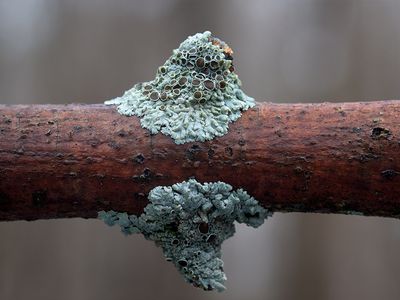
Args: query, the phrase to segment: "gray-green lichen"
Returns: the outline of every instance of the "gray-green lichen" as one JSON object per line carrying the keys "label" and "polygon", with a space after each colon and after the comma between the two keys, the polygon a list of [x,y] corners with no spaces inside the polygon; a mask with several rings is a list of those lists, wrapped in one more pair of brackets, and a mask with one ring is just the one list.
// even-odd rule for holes
{"label": "gray-green lichen", "polygon": [[122,212],[108,211],[99,211],[99,218],[109,225],[119,225],[125,234],[142,233],[146,239],[154,241],[156,245],[162,247],[165,258],[176,266],[187,282],[207,290],[216,290],[221,291],[225,289],[223,284],[226,279],[223,269],[223,263],[221,259],[221,246],[222,242],[233,235],[235,231],[234,221],[256,227],[260,226],[271,213],[259,205],[256,200],[241,189],[233,190],[231,185],[221,182],[207,183],[201,184],[194,179],[169,186],[162,186],[152,189],[149,194],[149,203],[139,217]]}
{"label": "gray-green lichen", "polygon": [[210,32],[206,31],[189,37],[174,51],[172,55],[158,70],[155,79],[149,82],[139,83],[118,98],[104,102],[108,105],[117,105],[120,113],[128,116],[135,115],[141,118],[141,125],[153,134],[161,132],[172,137],[177,144],[196,141],[206,141],[227,133],[229,123],[237,120],[243,111],[255,105],[254,99],[247,96],[241,89],[241,83],[238,77],[234,72],[232,61],[232,50],[226,43],[212,36]]}

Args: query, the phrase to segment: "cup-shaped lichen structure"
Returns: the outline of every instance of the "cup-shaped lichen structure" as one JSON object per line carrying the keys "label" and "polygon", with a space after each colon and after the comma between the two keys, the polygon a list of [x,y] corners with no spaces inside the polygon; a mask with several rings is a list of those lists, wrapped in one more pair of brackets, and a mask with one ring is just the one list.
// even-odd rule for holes
{"label": "cup-shaped lichen structure", "polygon": [[163,65],[158,68],[155,79],[151,81],[137,84],[118,98],[104,102],[109,105],[117,105],[119,113],[129,116],[135,115],[141,118],[141,125],[153,134],[161,132],[172,137],[176,144],[180,144],[188,142],[209,140],[227,133],[229,123],[235,121],[241,116],[241,112],[255,105],[254,99],[247,96],[241,89],[241,83],[233,68],[232,57],[233,51],[226,43],[212,36],[210,32],[206,31],[189,37],[174,51],[169,59]]}
{"label": "cup-shaped lichen structure", "polygon": [[267,210],[260,206],[256,200],[241,189],[234,190],[229,184],[221,182],[206,183],[202,184],[193,179],[169,186],[162,186],[152,189],[149,194],[149,203],[139,217],[122,212],[108,211],[99,212],[99,218],[103,220],[109,225],[119,225],[125,234],[142,233],[146,239],[152,240],[163,249],[165,258],[176,266],[187,282],[207,290],[224,290],[225,275],[223,271],[223,263],[221,259],[221,245],[224,240],[232,236],[235,231],[234,221],[254,227],[259,227],[270,214]]}

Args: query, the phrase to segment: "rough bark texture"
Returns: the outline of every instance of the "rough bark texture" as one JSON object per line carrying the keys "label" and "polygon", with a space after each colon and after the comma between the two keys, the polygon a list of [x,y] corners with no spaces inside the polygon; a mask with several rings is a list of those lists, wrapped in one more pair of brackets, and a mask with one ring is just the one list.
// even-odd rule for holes
{"label": "rough bark texture", "polygon": [[208,142],[177,145],[168,137],[161,134],[153,135],[141,127],[138,118],[122,116],[112,107],[101,105],[80,105],[0,106],[0,220],[26,220],[73,217],[96,217],[98,211],[111,209],[139,214],[147,203],[147,194],[154,186],[175,184],[194,176],[199,182],[222,181],[230,184],[235,188],[242,187],[266,207],[276,211],[324,212],[331,213],[361,213],[368,215],[400,217],[400,147],[399,143],[400,131],[400,101],[382,101],[365,103],[281,104],[261,103],[243,114],[239,120],[231,125],[227,135]]}

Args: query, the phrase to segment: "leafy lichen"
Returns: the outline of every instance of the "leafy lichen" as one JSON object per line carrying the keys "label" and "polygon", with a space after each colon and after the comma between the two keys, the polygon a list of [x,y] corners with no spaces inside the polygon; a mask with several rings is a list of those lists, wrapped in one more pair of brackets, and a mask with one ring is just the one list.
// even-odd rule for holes
{"label": "leafy lichen", "polygon": [[233,190],[231,185],[221,182],[207,183],[201,184],[193,179],[169,186],[162,186],[154,188],[149,194],[149,203],[139,217],[122,212],[108,211],[99,211],[99,218],[109,225],[119,225],[124,234],[142,233],[146,239],[154,241],[156,245],[162,247],[165,258],[176,266],[187,282],[207,290],[216,290],[221,291],[225,289],[224,284],[226,277],[223,271],[223,263],[221,259],[221,246],[222,242],[233,235],[235,231],[234,221],[256,227],[260,226],[266,217],[272,214],[260,206],[256,200],[241,189]]}
{"label": "leafy lichen", "polygon": [[242,111],[254,106],[254,99],[245,95],[241,89],[241,83],[238,77],[234,72],[232,61],[232,50],[226,43],[212,36],[210,32],[206,31],[189,37],[182,43],[179,48],[174,50],[172,56],[158,69],[155,79],[149,82],[139,83],[118,98],[104,102],[109,105],[117,105],[120,113],[128,116],[135,115],[141,118],[141,125],[149,130],[154,134],[160,132],[172,137],[177,144],[189,142],[209,140],[227,133],[229,123],[237,120],[241,115]]}

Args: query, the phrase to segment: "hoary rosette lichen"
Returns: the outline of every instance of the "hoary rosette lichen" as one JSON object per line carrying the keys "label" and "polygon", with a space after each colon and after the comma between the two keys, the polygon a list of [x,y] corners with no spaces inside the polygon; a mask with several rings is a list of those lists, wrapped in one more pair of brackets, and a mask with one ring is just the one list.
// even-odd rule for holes
{"label": "hoary rosette lichen", "polygon": [[182,43],[179,48],[174,50],[172,56],[158,69],[155,79],[151,81],[137,84],[131,89],[127,91],[121,97],[104,102],[109,105],[118,105],[118,109],[121,114],[130,116],[135,115],[141,118],[141,125],[149,130],[154,134],[160,132],[171,136],[177,144],[195,141],[202,141],[209,140],[227,133],[229,123],[238,119],[241,115],[241,111],[246,110],[254,105],[254,99],[244,94],[240,87],[241,83],[238,77],[234,72],[232,61],[232,50],[226,43],[212,36],[210,32],[206,31],[189,37]]}
{"label": "hoary rosette lichen", "polygon": [[149,203],[139,217],[113,211],[103,211],[99,213],[99,218],[103,220],[109,225],[117,224],[125,234],[142,233],[146,239],[152,240],[163,249],[164,256],[176,266],[187,282],[207,290],[216,290],[221,291],[225,289],[223,284],[226,279],[223,269],[223,263],[221,259],[221,246],[222,242],[233,235],[235,231],[234,221],[256,227],[260,226],[270,214],[267,210],[261,207],[255,199],[247,194],[244,190],[240,189],[234,191],[230,185],[222,182],[207,183],[201,184],[192,178],[191,180],[169,186],[155,187],[149,194]]}

